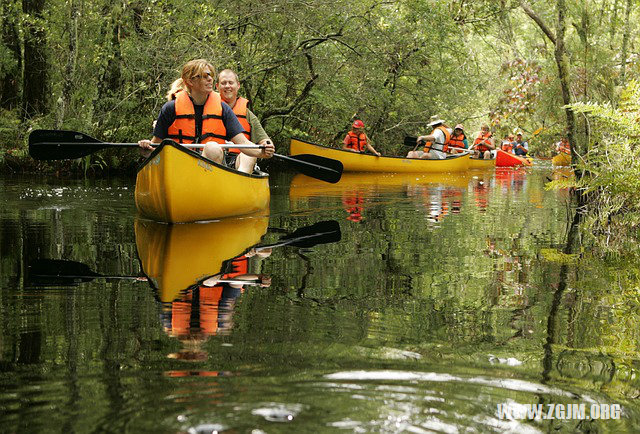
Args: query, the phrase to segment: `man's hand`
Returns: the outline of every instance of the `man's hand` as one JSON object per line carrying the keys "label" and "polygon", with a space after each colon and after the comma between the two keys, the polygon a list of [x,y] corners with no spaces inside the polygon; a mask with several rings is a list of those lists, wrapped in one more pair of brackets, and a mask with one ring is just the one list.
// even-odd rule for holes
{"label": "man's hand", "polygon": [[153,142],[150,140],[144,139],[139,141],[138,140],[138,145],[143,149],[149,150],[153,150],[154,149]]}
{"label": "man's hand", "polygon": [[275,152],[275,147],[271,141],[270,139],[262,139],[258,144],[265,147],[262,150],[262,154],[259,158],[272,158]]}

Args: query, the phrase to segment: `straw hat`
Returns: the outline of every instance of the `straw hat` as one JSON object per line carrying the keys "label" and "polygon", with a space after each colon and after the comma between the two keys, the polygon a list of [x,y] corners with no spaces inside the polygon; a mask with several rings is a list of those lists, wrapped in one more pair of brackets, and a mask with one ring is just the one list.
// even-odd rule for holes
{"label": "straw hat", "polygon": [[454,129],[459,129],[463,131],[464,131],[464,129],[462,124],[457,124]]}
{"label": "straw hat", "polygon": [[444,120],[440,119],[439,116],[435,115],[433,116],[431,116],[430,121],[428,124],[428,126],[433,126],[444,123]]}

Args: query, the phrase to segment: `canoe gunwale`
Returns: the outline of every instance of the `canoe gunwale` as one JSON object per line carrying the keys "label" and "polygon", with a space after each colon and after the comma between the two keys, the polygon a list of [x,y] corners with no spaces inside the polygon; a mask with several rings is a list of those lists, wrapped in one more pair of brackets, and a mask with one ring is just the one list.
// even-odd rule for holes
{"label": "canoe gunwale", "polygon": [[[316,143],[297,137],[291,137],[291,140],[296,140],[304,143],[322,148],[328,149],[332,151],[342,152],[348,154],[353,154],[353,152]],[[406,160],[408,157],[398,156],[384,156],[378,157],[375,155],[363,153],[359,153],[363,157],[367,157],[373,159],[395,159]],[[444,160],[436,160],[439,161],[449,161],[464,157],[467,155],[465,154],[458,155],[453,155],[448,157]]]}
{"label": "canoe gunwale", "polygon": [[222,164],[217,163],[209,159],[192,149],[184,147],[172,140],[165,139],[162,143],[159,144],[145,160],[141,162],[137,169],[136,173],[138,173],[153,160],[153,158],[161,152],[165,146],[170,146],[197,159],[201,160],[220,169],[242,176],[253,178],[264,178],[269,176],[268,173],[256,170],[257,173],[248,174]]}

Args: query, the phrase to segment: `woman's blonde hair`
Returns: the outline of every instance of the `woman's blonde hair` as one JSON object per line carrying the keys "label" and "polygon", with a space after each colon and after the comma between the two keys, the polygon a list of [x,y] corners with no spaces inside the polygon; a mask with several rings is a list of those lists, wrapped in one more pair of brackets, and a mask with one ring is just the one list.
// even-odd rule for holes
{"label": "woman's blonde hair", "polygon": [[175,95],[182,90],[189,92],[188,85],[186,84],[186,80],[195,78],[203,74],[206,69],[209,69],[211,75],[215,77],[215,69],[206,59],[196,59],[188,62],[182,67],[181,77],[174,81],[171,85],[169,90],[166,95],[167,100],[175,99]]}

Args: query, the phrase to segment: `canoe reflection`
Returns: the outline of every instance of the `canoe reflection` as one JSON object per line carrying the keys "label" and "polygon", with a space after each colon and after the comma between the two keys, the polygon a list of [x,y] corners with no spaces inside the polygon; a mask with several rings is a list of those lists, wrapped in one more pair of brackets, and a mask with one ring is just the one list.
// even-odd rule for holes
{"label": "canoe reflection", "polygon": [[[293,204],[302,203],[306,200],[323,197],[340,197],[349,221],[359,222],[363,220],[367,204],[371,199],[384,194],[394,194],[394,192],[408,193],[410,195],[421,195],[433,189],[443,188],[449,192],[454,191],[460,196],[466,187],[474,174],[462,172],[460,173],[431,173],[427,174],[413,173],[344,173],[341,179],[338,183],[330,185],[300,174],[293,177],[290,186],[289,197]],[[452,206],[458,210],[461,208],[459,200]]]}
{"label": "canoe reflection", "polygon": [[[270,279],[249,273],[251,257],[259,260],[269,256],[272,250],[266,248],[259,252],[250,248],[258,243],[267,230],[268,217],[234,219],[198,224],[168,225],[139,219],[135,223],[136,244],[142,268],[162,305],[161,320],[165,333],[181,342],[182,348],[179,352],[170,354],[169,358],[192,361],[206,360],[208,356],[201,346],[212,336],[227,333],[232,326],[232,316],[236,301],[244,289],[243,280],[247,283],[270,284]],[[174,376],[187,375],[181,371],[172,371],[169,375]],[[201,375],[214,375],[215,373],[207,371]]]}
{"label": "canoe reflection", "polygon": [[224,261],[240,255],[259,242],[261,238],[266,232],[268,225],[268,217],[226,219],[218,222],[168,225],[145,220],[136,220],[135,225],[136,245],[143,270],[158,293],[158,297],[161,302],[172,302],[187,288],[209,277],[220,273]]}

